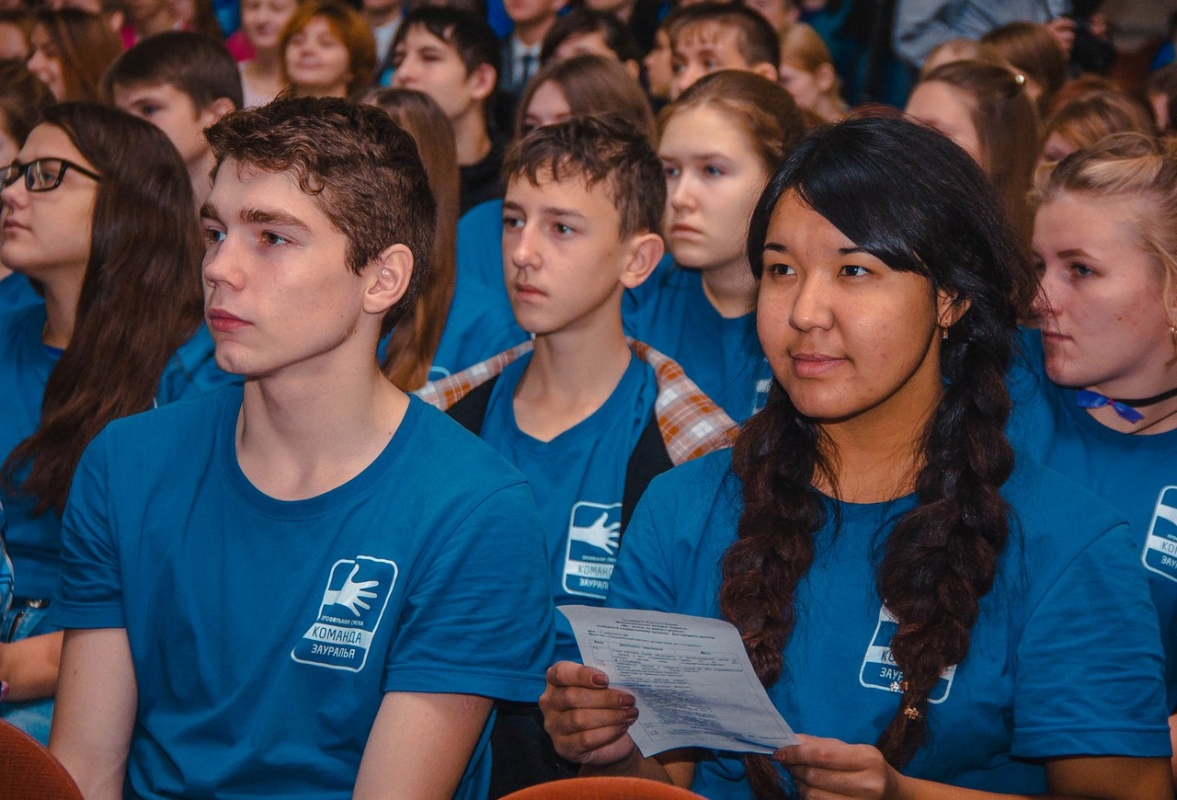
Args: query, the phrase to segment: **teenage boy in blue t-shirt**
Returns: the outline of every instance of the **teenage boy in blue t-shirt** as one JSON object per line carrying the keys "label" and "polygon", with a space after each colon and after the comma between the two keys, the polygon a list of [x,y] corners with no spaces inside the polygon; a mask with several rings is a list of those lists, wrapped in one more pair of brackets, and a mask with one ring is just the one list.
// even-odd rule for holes
{"label": "teenage boy in blue t-shirt", "polygon": [[207,132],[217,160],[213,189],[201,212],[209,243],[203,269],[207,317],[221,368],[247,377],[244,386],[113,423],[90,445],[77,470],[63,524],[63,573],[53,613],[66,632],[51,748],[90,797],[164,797],[475,797],[485,794],[489,773],[486,724],[493,698],[533,702],[551,658],[552,612],[539,521],[524,479],[487,448],[432,408],[403,394],[384,379],[373,356],[380,333],[407,312],[424,278],[435,210],[413,141],[379,109],[305,97],[229,115]]}
{"label": "teenage boy in blue t-shirt", "polygon": [[[621,323],[622,292],[643,283],[663,255],[663,242],[657,231],[667,190],[661,163],[645,136],[618,116],[581,117],[534,131],[508,151],[504,164],[503,259],[507,290],[518,324],[535,339],[421,391],[424,398],[443,406],[524,473],[532,485],[547,535],[551,592],[557,606],[571,604],[603,605],[627,516],[653,474],[727,443],[727,431],[735,424],[689,380],[675,362],[640,343],[628,343]],[[528,726],[528,709],[505,709],[495,736],[496,794],[561,774],[556,770],[500,780],[504,766],[529,768],[542,763],[543,740],[539,725],[503,737],[504,725]],[[579,658],[567,620],[557,615],[557,658]]]}

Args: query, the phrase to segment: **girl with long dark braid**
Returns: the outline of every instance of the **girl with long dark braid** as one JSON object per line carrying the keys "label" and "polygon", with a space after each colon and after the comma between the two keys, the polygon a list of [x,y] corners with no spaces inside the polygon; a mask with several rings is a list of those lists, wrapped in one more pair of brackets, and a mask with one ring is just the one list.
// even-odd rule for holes
{"label": "girl with long dark braid", "polygon": [[757,674],[802,741],[768,757],[689,749],[643,759],[626,730],[637,716],[632,697],[593,669],[563,661],[551,668],[541,705],[558,751],[590,773],[641,775],[690,787],[706,797],[982,798],[993,795],[1168,799],[1168,740],[1159,638],[1143,572],[1133,556],[1127,527],[1110,508],[1032,460],[1017,458],[1003,433],[1011,406],[1005,384],[1020,308],[1033,292],[1005,213],[979,168],[950,140],[905,120],[872,117],[825,128],[798,146],[769,183],[751,219],[749,260],[760,285],[756,326],[775,379],[766,407],[744,425],[734,449],[697,460],[654,481],[631,521],[612,580],[609,605],[727,618],[739,629]]}

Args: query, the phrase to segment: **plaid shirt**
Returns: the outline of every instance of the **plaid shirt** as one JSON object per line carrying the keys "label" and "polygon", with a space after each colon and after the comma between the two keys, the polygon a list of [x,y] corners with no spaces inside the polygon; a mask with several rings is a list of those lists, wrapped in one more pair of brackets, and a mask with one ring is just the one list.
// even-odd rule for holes
{"label": "plaid shirt", "polygon": [[[737,430],[736,423],[691,381],[677,362],[644,343],[629,338],[630,346],[636,356],[654,369],[658,391],[655,403],[655,413],[667,452],[673,464],[678,465],[712,451],[730,446]],[[475,388],[498,376],[507,365],[533,349],[533,342],[528,341],[449,377],[429,383],[414,393],[422,399],[442,410],[447,410]]]}

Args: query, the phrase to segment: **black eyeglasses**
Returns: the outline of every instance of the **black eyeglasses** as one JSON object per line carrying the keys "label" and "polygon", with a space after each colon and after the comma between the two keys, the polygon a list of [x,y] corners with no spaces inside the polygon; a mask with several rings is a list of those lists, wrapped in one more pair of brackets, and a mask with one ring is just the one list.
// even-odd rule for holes
{"label": "black eyeglasses", "polygon": [[50,191],[59,187],[67,170],[71,169],[96,181],[101,181],[101,176],[73,162],[59,158],[40,158],[25,164],[14,162],[3,169],[0,182],[4,188],[12,186],[23,174],[27,190],[31,192],[41,192]]}

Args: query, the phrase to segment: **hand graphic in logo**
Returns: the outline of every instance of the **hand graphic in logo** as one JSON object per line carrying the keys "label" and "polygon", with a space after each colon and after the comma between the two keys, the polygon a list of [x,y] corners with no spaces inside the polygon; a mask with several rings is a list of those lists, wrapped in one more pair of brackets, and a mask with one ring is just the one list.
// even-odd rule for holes
{"label": "hand graphic in logo", "polygon": [[620,522],[618,521],[606,524],[608,513],[602,513],[589,527],[570,526],[569,537],[572,541],[578,541],[605,551],[610,555],[614,555],[619,547],[620,533]]}
{"label": "hand graphic in logo", "polygon": [[357,563],[353,567],[342,587],[338,590],[327,589],[324,594],[323,606],[335,604],[346,606],[357,618],[362,615],[358,608],[370,611],[370,605],[364,601],[374,599],[378,596],[376,592],[368,591],[378,586],[380,581],[373,580],[358,582],[353,581],[361,566]]}

